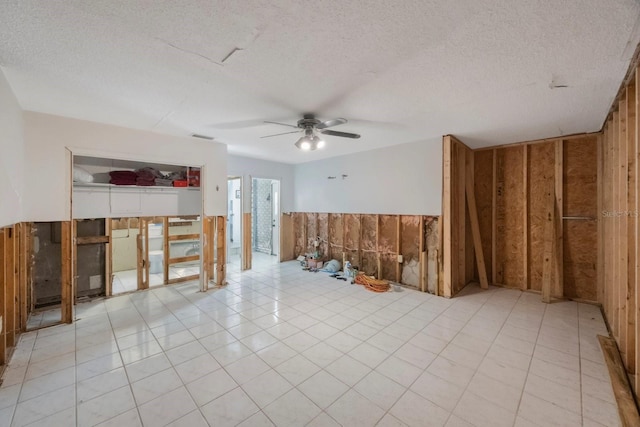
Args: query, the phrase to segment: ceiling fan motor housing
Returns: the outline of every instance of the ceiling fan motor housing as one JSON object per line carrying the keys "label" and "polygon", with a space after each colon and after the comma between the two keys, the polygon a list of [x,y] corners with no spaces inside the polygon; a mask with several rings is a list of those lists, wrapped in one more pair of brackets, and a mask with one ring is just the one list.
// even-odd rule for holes
{"label": "ceiling fan motor housing", "polygon": [[303,119],[298,120],[298,127],[304,129],[308,128],[309,127],[314,127],[321,123],[321,121],[315,118],[313,114],[305,114]]}

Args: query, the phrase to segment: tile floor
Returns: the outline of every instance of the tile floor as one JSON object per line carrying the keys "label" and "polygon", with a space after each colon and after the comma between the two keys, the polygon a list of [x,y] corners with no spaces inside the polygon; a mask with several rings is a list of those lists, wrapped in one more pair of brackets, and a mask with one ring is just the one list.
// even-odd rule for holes
{"label": "tile floor", "polygon": [[303,272],[297,262],[253,267],[249,272],[230,271],[228,286],[201,294],[192,282],[77,305],[75,323],[23,334],[0,386],[0,425],[107,426],[356,426],[617,426],[619,421],[606,367],[595,335],[607,333],[598,307],[570,302],[543,305],[538,295],[497,288],[484,291],[468,286],[462,296],[449,300],[409,290],[376,294],[319,273]]}
{"label": "tile floor", "polygon": [[[116,272],[113,273],[112,291],[113,295],[137,290],[137,272],[135,269]],[[188,263],[182,263],[178,265],[171,265],[169,268],[169,279],[185,277],[200,273],[199,262],[190,262]],[[149,282],[150,286],[155,286],[162,285],[163,281],[163,273],[157,274],[149,274]]]}

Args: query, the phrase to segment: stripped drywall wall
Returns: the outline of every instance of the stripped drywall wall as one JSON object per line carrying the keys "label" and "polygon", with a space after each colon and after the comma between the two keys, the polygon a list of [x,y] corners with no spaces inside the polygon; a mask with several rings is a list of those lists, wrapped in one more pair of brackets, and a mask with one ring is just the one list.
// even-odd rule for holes
{"label": "stripped drywall wall", "polygon": [[[442,154],[441,156],[441,140],[396,145],[392,147],[295,165],[295,212],[367,213],[374,214],[381,213],[404,214],[441,215]],[[365,140],[343,142],[347,144],[366,144]]]}
{"label": "stripped drywall wall", "polygon": [[204,166],[202,181],[204,190],[203,194],[205,215],[226,215],[227,177],[226,145],[217,142],[171,136],[91,122],[32,112],[24,112],[25,148],[25,169],[33,172],[24,176],[24,215],[27,221],[54,221],[70,219],[71,163],[71,153],[78,155],[167,164]]}
{"label": "stripped drywall wall", "polygon": [[22,221],[23,206],[24,156],[23,113],[20,106],[1,69],[0,70],[0,153],[0,206],[0,227],[13,224]]}

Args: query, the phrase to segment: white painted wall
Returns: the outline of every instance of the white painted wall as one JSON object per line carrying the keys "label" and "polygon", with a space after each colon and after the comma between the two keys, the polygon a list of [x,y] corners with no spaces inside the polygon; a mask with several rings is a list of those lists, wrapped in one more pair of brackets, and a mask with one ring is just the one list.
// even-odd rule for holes
{"label": "white painted wall", "polygon": [[239,156],[228,155],[228,172],[229,176],[243,176],[243,213],[251,213],[251,193],[250,189],[251,181],[250,177],[255,178],[261,178],[278,179],[281,183],[281,212],[290,212],[294,210],[294,165],[251,158]]}
{"label": "white painted wall", "polygon": [[23,112],[1,69],[0,71],[0,204],[0,227],[14,224],[23,221],[23,208],[24,152],[23,121]]}
{"label": "white painted wall", "polygon": [[165,135],[144,131],[32,112],[24,112],[25,161],[27,173],[24,178],[24,221],[57,221],[70,219],[71,165],[72,154],[78,155],[190,166],[204,166],[202,181],[205,216],[226,215],[227,179],[227,146],[220,143]]}
{"label": "white painted wall", "polygon": [[[440,215],[442,194],[442,143],[440,139],[400,145],[296,165],[294,169],[295,183],[295,211],[309,212],[388,214]],[[358,144],[360,141],[348,141],[344,143]],[[327,179],[334,175],[336,179]],[[342,174],[349,175],[343,179]]]}

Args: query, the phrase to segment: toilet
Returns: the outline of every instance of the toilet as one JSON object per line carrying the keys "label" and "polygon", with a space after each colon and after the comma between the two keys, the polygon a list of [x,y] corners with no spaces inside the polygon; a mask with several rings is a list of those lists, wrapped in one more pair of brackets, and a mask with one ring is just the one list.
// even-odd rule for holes
{"label": "toilet", "polygon": [[154,251],[149,251],[149,274],[159,274],[163,272],[163,251],[159,250]]}

